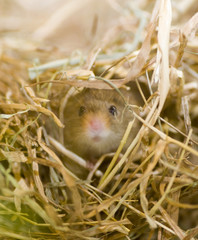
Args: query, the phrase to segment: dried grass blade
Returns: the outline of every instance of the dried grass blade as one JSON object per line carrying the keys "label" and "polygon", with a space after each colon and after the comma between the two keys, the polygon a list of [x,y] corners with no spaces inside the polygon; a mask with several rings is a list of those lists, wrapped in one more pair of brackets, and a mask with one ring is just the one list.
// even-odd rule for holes
{"label": "dried grass blade", "polygon": [[144,175],[149,174],[149,176],[145,177],[147,178],[143,178],[142,182],[140,184],[140,195],[141,205],[144,211],[146,217],[151,227],[152,228],[156,228],[156,224],[149,213],[148,208],[148,201],[146,197],[146,192],[149,179],[150,175],[149,173],[151,173],[151,172],[158,162],[160,158],[164,151],[166,144],[167,143],[161,140],[157,143],[157,144],[155,153],[153,161],[150,163],[149,164],[144,174]]}
{"label": "dried grass blade", "polygon": [[[174,181],[176,177],[178,171],[182,160],[185,152],[185,149],[183,149],[180,157],[178,161],[176,170],[173,172],[172,177],[164,193],[157,203],[156,203],[150,211],[150,216],[152,216],[157,210],[161,205],[164,200],[170,191],[171,188],[174,183]],[[192,133],[192,129],[189,133],[189,135],[186,142],[186,145],[188,145],[190,137]]]}
{"label": "dried grass blade", "polygon": [[159,208],[162,214],[162,215],[165,219],[169,226],[174,230],[175,234],[175,235],[179,237],[179,239],[183,239],[186,235],[182,229],[175,223],[165,210],[161,207]]}
{"label": "dried grass blade", "polygon": [[157,0],[152,15],[151,20],[147,28],[147,34],[145,39],[139,52],[138,56],[137,56],[133,65],[123,82],[123,84],[125,84],[134,79],[141,71],[146,63],[147,59],[148,59],[151,48],[151,39],[154,31],[157,25],[157,21],[159,8],[159,2],[161,1]]}
{"label": "dried grass blade", "polygon": [[172,16],[171,1],[169,0],[162,0],[161,3],[159,15],[159,19],[158,40],[158,56],[160,53],[161,57],[160,58],[156,58],[161,62],[157,62],[157,66],[161,67],[160,68],[160,79],[158,87],[159,92],[160,96],[160,101],[159,105],[158,112],[160,112],[163,106],[169,90],[170,85],[169,74],[169,45],[170,31]]}
{"label": "dried grass blade", "polygon": [[60,127],[64,127],[64,126],[56,116],[54,113],[47,109],[46,108],[34,105],[24,104],[11,103],[11,104],[4,103],[0,103],[0,108],[7,109],[18,109],[27,111],[28,110],[39,112],[44,114],[48,116],[51,116],[56,124]]}

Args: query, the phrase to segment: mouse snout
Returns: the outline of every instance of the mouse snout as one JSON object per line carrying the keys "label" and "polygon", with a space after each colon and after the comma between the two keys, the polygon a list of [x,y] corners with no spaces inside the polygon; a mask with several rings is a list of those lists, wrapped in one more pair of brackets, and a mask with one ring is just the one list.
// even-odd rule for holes
{"label": "mouse snout", "polygon": [[105,128],[104,124],[101,119],[97,118],[92,118],[93,119],[90,119],[89,124],[89,128],[91,131],[100,132],[104,130],[102,129],[106,129]]}
{"label": "mouse snout", "polygon": [[102,116],[93,116],[93,115],[86,119],[86,130],[87,136],[91,139],[95,141],[99,141],[103,139],[108,136],[109,132],[108,125],[106,121],[104,120]]}

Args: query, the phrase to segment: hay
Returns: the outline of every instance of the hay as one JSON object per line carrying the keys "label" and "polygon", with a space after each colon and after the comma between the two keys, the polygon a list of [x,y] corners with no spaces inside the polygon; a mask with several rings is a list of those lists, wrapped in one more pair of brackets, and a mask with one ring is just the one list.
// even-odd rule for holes
{"label": "hay", "polygon": [[[172,7],[170,1],[156,1],[148,25],[136,25],[137,33],[134,37],[134,42],[129,41],[124,24],[107,33],[103,40],[86,56],[71,56],[67,58],[48,61],[38,66],[32,66],[30,53],[25,48],[20,51],[4,42],[4,52],[1,56],[0,81],[0,185],[0,235],[2,239],[112,239],[196,239],[198,235],[198,122],[198,59],[197,55],[198,43],[197,35],[198,23],[198,14],[191,15],[183,26],[172,25]],[[134,113],[135,117],[142,123],[140,130],[126,151],[120,154],[134,124],[130,122],[116,154],[102,156],[91,171],[87,170],[86,178],[82,179],[65,165],[65,159],[69,158],[72,165],[84,172],[87,166],[86,161],[70,151],[63,146],[63,111],[68,99],[76,90],[84,87],[104,89],[109,88],[118,88],[132,81],[136,81],[145,103],[144,107],[136,106],[140,114]],[[150,92],[148,99],[141,90],[140,81]],[[41,28],[46,36],[45,28],[49,27],[47,23]],[[196,3],[189,1],[188,9]],[[105,160],[107,156],[112,158],[110,162]],[[174,7],[173,18],[175,13],[176,7]],[[105,168],[100,166],[105,163]]]}

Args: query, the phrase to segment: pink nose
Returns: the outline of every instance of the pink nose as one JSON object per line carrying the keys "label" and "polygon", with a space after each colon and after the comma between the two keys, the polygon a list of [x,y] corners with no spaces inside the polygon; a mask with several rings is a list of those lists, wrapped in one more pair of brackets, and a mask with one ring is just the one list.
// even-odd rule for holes
{"label": "pink nose", "polygon": [[89,127],[91,131],[98,132],[102,131],[104,128],[104,124],[101,120],[101,119],[96,118],[92,118],[89,122]]}

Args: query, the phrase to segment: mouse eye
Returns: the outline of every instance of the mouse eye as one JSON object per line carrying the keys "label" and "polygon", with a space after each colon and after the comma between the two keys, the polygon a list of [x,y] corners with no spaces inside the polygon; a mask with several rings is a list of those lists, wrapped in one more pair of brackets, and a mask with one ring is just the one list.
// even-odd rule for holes
{"label": "mouse eye", "polygon": [[109,112],[114,116],[118,115],[117,114],[117,108],[113,105],[109,107]]}
{"label": "mouse eye", "polygon": [[78,116],[81,116],[85,113],[86,109],[84,106],[80,106],[78,114],[80,115]]}

